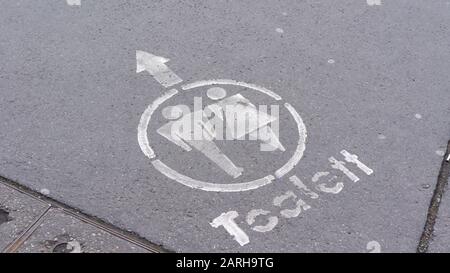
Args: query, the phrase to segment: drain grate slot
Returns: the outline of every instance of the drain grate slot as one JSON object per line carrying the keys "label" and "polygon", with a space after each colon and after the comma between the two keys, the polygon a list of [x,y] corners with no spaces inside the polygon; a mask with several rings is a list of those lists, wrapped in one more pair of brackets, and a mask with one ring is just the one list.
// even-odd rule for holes
{"label": "drain grate slot", "polygon": [[11,219],[9,217],[9,212],[1,208],[0,209],[0,225],[1,225],[5,223],[10,221]]}

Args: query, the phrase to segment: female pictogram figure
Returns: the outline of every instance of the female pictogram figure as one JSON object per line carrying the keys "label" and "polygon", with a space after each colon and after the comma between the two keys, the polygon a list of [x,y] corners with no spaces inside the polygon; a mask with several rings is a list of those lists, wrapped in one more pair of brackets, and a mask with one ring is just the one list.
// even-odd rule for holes
{"label": "female pictogram figure", "polygon": [[223,140],[223,127],[225,124],[226,140],[257,140],[261,141],[261,151],[274,151],[276,150],[285,151],[284,147],[279,140],[278,136],[269,125],[274,122],[278,122],[278,112],[277,117],[267,114],[267,107],[262,111],[264,109],[259,109],[246,98],[238,93],[225,99],[227,93],[225,89],[218,87],[212,87],[207,92],[207,96],[211,99],[217,102],[206,107],[204,111],[208,118],[214,133],[215,139]]}

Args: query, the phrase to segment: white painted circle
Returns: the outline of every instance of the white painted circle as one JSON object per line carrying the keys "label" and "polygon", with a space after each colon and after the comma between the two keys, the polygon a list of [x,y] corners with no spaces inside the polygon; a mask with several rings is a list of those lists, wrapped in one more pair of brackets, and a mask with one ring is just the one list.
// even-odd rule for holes
{"label": "white painted circle", "polygon": [[[248,182],[228,184],[219,184],[197,180],[184,175],[171,168],[158,159],[156,159],[156,155],[150,144],[147,133],[149,123],[153,114],[161,104],[178,94],[178,90],[172,89],[155,100],[144,112],[141,117],[140,123],[138,127],[138,141],[141,149],[146,156],[151,159],[154,167],[163,174],[169,178],[191,188],[200,189],[205,191],[220,192],[237,192],[246,191],[258,188],[271,183],[277,178],[281,178],[294,168],[302,158],[304,153],[307,135],[306,127],[302,119],[296,110],[288,103],[284,103],[285,108],[289,111],[296,123],[299,137],[297,146],[292,157],[280,168],[272,175],[268,175],[259,179],[253,180]],[[200,81],[181,86],[183,90],[187,91],[198,87],[220,85],[234,85],[249,88],[269,96],[278,102],[283,99],[274,92],[259,86],[238,81],[222,79],[217,80]]]}

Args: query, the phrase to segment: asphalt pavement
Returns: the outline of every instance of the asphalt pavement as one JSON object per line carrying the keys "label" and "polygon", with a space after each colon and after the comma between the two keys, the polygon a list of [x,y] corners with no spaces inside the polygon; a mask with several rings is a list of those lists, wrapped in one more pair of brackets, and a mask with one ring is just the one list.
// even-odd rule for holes
{"label": "asphalt pavement", "polygon": [[[17,0],[0,2],[0,175],[123,230],[132,232],[169,251],[188,252],[415,252],[425,224],[429,207],[450,137],[450,1],[388,0],[375,1],[357,0],[212,1],[86,0],[78,1]],[[177,105],[195,106],[195,98],[202,98],[203,106],[214,105],[213,88],[226,91],[228,97],[245,97],[254,105],[279,106],[279,140],[285,149],[262,151],[259,140],[216,140],[221,160],[211,160],[202,143],[187,142],[192,149],[188,151],[162,135],[160,129],[169,123],[163,109]],[[442,205],[430,251],[448,251],[449,200],[447,196]],[[81,225],[54,212],[57,224],[49,224],[29,239],[56,240],[61,225]],[[127,243],[118,243],[123,251],[130,249]],[[39,251],[30,244],[22,251]],[[224,165],[224,156],[236,166]]]}

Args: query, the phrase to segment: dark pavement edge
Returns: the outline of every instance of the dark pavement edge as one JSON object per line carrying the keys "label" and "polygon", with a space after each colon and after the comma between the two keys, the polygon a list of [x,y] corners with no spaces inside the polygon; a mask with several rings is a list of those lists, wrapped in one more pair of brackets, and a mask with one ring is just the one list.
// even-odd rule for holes
{"label": "dark pavement edge", "polygon": [[447,145],[447,149],[442,162],[436,185],[430,204],[423,232],[418,244],[417,251],[419,253],[426,253],[433,238],[434,228],[438,215],[440,205],[445,193],[447,187],[450,174],[450,139]]}
{"label": "dark pavement edge", "polygon": [[0,183],[15,191],[19,192],[35,200],[48,204],[48,208],[17,238],[9,245],[5,249],[0,251],[6,253],[15,253],[39,226],[42,221],[49,212],[50,210],[55,209],[59,210],[68,215],[87,224],[99,229],[113,236],[133,244],[153,253],[170,253],[171,251],[163,247],[150,242],[147,240],[132,232],[123,230],[94,216],[89,215],[67,205],[28,188],[3,176],[0,176]]}

